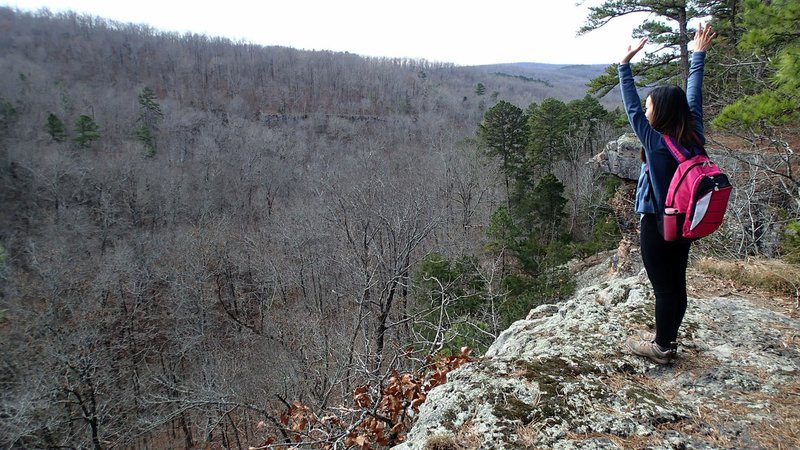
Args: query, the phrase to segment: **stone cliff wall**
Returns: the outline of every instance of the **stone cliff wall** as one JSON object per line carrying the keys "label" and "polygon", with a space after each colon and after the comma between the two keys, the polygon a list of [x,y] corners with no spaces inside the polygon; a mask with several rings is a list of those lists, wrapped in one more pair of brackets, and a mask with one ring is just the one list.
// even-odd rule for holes
{"label": "stone cliff wall", "polygon": [[[800,448],[800,382],[799,321],[777,310],[767,309],[760,299],[732,295],[689,299],[689,308],[681,331],[679,357],[673,365],[661,366],[624,352],[623,341],[638,328],[653,328],[653,295],[645,276],[641,273],[626,277],[616,277],[582,288],[573,298],[559,305],[542,305],[500,335],[483,358],[450,374],[448,382],[431,391],[406,442],[394,450],[475,449],[501,449],[744,448],[774,448],[778,441],[786,448]],[[605,262],[593,267],[595,274],[615,274],[613,264]]]}

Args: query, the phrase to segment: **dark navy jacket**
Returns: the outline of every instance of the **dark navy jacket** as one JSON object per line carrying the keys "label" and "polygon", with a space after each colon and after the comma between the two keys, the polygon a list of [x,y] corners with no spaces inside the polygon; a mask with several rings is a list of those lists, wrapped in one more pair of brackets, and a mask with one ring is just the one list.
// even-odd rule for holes
{"label": "dark navy jacket", "polygon": [[[620,64],[618,70],[624,106],[631,126],[644,148],[647,164],[642,164],[636,193],[635,208],[636,213],[663,213],[668,188],[672,177],[677,167],[677,163],[664,142],[662,135],[651,127],[645,116],[629,64]],[[695,129],[701,143],[705,144],[702,107],[702,87],[705,52],[694,52],[691,61],[686,92],[690,110],[694,116]]]}

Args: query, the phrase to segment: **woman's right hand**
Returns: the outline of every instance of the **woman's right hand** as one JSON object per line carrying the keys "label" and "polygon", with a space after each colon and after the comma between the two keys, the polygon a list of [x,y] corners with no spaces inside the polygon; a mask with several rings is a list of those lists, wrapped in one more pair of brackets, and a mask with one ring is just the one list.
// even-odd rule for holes
{"label": "woman's right hand", "polygon": [[633,57],[644,47],[648,40],[647,38],[642,38],[639,43],[635,48],[631,46],[628,47],[628,52],[623,58],[620,62],[620,64],[628,64]]}

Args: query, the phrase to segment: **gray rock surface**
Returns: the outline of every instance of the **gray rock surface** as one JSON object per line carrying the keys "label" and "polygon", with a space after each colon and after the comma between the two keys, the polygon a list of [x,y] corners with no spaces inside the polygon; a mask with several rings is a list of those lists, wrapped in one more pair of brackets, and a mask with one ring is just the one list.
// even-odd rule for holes
{"label": "gray rock surface", "polygon": [[775,448],[771,442],[783,442],[784,448],[796,448],[800,401],[800,354],[798,347],[799,320],[766,308],[757,299],[738,297],[691,298],[680,338],[679,357],[673,365],[661,366],[625,352],[622,343],[636,329],[653,327],[653,294],[643,273],[620,278],[604,261],[591,269],[608,274],[606,281],[582,288],[572,299],[557,305],[542,305],[504,331],[481,359],[450,373],[447,383],[431,390],[405,443],[394,450],[435,449],[615,449],[640,448],[663,449]]}
{"label": "gray rock surface", "polygon": [[631,133],[626,133],[621,136],[615,141],[609,141],[603,151],[589,160],[588,164],[594,165],[597,169],[607,173],[613,174],[621,178],[629,180],[638,180],[641,166],[640,152],[641,148],[641,144],[635,134]]}

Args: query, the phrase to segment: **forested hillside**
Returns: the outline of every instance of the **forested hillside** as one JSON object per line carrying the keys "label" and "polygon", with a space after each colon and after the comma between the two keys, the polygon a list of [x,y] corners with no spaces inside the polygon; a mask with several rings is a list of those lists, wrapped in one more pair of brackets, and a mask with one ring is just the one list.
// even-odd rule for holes
{"label": "forested hillside", "polygon": [[[279,417],[294,400],[320,411],[353,406],[352,392],[363,385],[376,399],[390,369],[415,370],[426,356],[480,341],[484,346],[526,307],[512,303],[499,284],[501,251],[486,252],[488,218],[506,198],[497,163],[480,150],[475,130],[487,110],[500,100],[526,106],[556,93],[564,101],[583,98],[584,83],[508,68],[465,68],[423,61],[369,58],[347,54],[264,47],[199,36],[180,36],[86,16],[23,13],[0,9],[0,95],[2,103],[2,327],[5,343],[3,351],[3,445],[29,447],[67,446],[104,448],[136,445],[189,448],[208,442],[232,448],[283,436]],[[454,279],[441,281],[466,285],[460,309],[441,316],[441,306],[455,302],[447,288],[419,271],[422,260],[428,270],[449,271]],[[597,148],[586,147],[577,159],[587,159]],[[358,426],[359,414],[342,416]]]}
{"label": "forested hillside", "polygon": [[[242,448],[302,442],[308,448],[381,448],[400,442],[428,388],[444,381],[446,372],[467,359],[462,346],[480,355],[506,326],[540,304],[561,301],[573,292],[565,261],[613,247],[635,228],[625,220],[631,186],[584,163],[625,129],[617,114],[604,109],[617,101],[586,96],[584,85],[604,68],[527,65],[473,67],[256,45],[194,35],[176,35],[76,14],[25,13],[0,7],[0,331],[3,337],[0,442],[8,448]],[[726,233],[742,242],[734,257],[780,253],[774,238],[798,216],[790,144],[774,134],[744,141],[786,150],[777,164],[740,157],[753,194],[763,210],[741,208]],[[712,100],[721,111],[729,91],[719,88]],[[726,247],[712,240],[709,252]]]}

